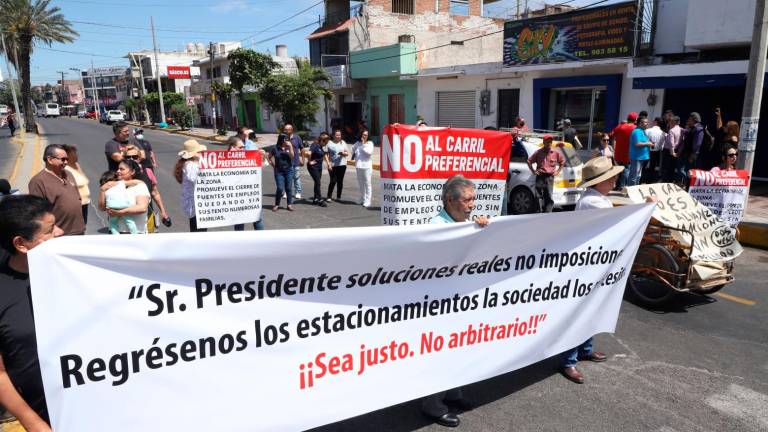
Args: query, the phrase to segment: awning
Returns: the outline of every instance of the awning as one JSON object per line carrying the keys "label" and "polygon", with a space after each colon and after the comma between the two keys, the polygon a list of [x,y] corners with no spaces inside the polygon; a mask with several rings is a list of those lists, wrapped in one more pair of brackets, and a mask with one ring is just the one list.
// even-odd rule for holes
{"label": "awning", "polygon": [[311,40],[337,33],[347,32],[352,23],[353,19],[351,18],[343,22],[332,25],[322,27],[316,30],[307,37],[308,40]]}
{"label": "awning", "polygon": [[632,88],[635,89],[651,89],[674,88],[701,88],[724,87],[737,87],[745,85],[746,81],[746,74],[721,74],[719,75],[705,75],[683,76],[655,77],[634,78]]}

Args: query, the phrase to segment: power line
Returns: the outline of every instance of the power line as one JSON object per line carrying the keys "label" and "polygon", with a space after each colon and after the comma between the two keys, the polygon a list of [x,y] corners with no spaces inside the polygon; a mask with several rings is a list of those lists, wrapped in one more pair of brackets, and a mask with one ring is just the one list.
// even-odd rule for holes
{"label": "power line", "polygon": [[258,41],[252,43],[253,46],[266,42],[273,40],[293,32],[307,28],[311,26],[315,26],[318,24],[314,22],[303,26],[295,28],[269,38]]}
{"label": "power line", "polygon": [[84,55],[96,57],[113,58],[124,59],[124,57],[113,56],[97,54],[84,52],[65,50],[56,49],[52,48],[40,47],[36,47],[36,49],[40,49],[48,51],[58,52],[79,55]]}
{"label": "power line", "polygon": [[253,38],[258,35],[268,30],[272,29],[301,14],[306,12],[315,7],[325,2],[325,0],[321,0],[304,9],[270,26],[263,30],[257,32],[252,35],[240,40],[240,42]]}
{"label": "power line", "polygon": [[[179,4],[159,3],[113,3],[105,4],[105,2],[80,0],[58,0],[58,2],[65,3],[71,3],[91,5],[96,5],[108,7],[118,6],[121,7],[162,7],[179,8]],[[194,7],[207,8],[212,9],[216,7],[208,3],[186,3],[181,7],[185,8]],[[236,5],[248,6],[252,6],[256,7],[265,5],[263,3],[240,1]],[[270,0],[270,3],[278,3],[291,2],[295,0]]]}
{"label": "power line", "polygon": [[[73,20],[69,20],[70,22],[79,24],[96,26],[100,27],[115,28],[137,30],[143,30],[150,31],[150,27],[132,26],[113,24],[106,24],[93,22]],[[171,28],[161,29],[156,29],[156,31],[179,33],[195,33],[218,34],[243,34],[243,31],[207,31],[192,29],[193,30],[175,29],[169,29]]]}

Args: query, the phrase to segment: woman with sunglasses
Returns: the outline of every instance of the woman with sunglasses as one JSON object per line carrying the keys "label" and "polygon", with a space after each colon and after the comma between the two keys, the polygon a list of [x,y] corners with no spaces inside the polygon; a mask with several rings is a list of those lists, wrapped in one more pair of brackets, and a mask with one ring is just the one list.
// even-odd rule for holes
{"label": "woman with sunglasses", "polygon": [[607,157],[611,161],[613,165],[615,165],[614,156],[614,152],[613,148],[610,144],[610,136],[606,133],[602,133],[599,147],[592,152],[592,156],[593,158],[601,156]]}
{"label": "woman with sunglasses", "polygon": [[[119,163],[116,171],[117,181],[121,181],[125,183],[128,202],[128,206],[121,209],[108,208],[106,201],[106,191],[117,185],[115,180],[106,182],[101,186],[99,198],[99,207],[102,211],[106,211],[110,217],[118,218],[117,231],[125,234],[134,232],[139,233],[147,233],[148,210],[150,202],[150,193],[146,185],[148,181],[145,177],[138,162],[127,157]],[[133,223],[131,226],[135,225],[135,230],[125,223],[125,218],[129,218]],[[139,182],[134,182],[131,180],[142,180]]]}
{"label": "woman with sunglasses", "polygon": [[738,151],[736,146],[730,145],[725,147],[722,153],[722,163],[718,166],[714,167],[711,171],[715,172],[724,171],[732,171],[737,169],[736,164],[738,156]]}
{"label": "woman with sunglasses", "polygon": [[[167,227],[171,227],[172,223],[171,219],[166,210],[159,189],[157,180],[152,171],[144,169],[145,168],[141,164],[147,154],[142,149],[132,144],[128,145],[123,153],[123,159],[129,159],[135,162],[139,165],[142,176],[151,195],[153,202],[157,204],[162,220],[163,225]],[[152,205],[150,205],[150,210],[153,210]]]}

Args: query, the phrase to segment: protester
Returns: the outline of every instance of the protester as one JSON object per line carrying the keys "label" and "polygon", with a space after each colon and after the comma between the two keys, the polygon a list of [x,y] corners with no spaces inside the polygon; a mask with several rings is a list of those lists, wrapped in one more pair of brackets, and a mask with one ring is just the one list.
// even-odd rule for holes
{"label": "protester", "polygon": [[141,165],[147,175],[153,182],[157,182],[154,172],[155,167],[158,166],[156,155],[150,142],[145,138],[143,129],[139,128],[134,128],[133,130],[134,142],[143,153],[143,158],[141,162]]}
{"label": "protester", "polygon": [[323,163],[326,162],[329,170],[331,169],[331,165],[327,155],[326,147],[330,138],[327,132],[322,132],[319,136],[316,142],[311,145],[309,151],[310,152],[307,166],[309,173],[312,178],[314,183],[312,204],[327,208],[327,205],[323,199],[321,189],[321,180],[323,168]]}
{"label": "protester", "polygon": [[292,205],[294,196],[292,192],[293,183],[292,180],[295,176],[293,167],[295,147],[286,134],[279,134],[277,143],[272,149],[269,155],[270,162],[273,166],[276,185],[275,204],[272,209],[273,213],[279,211],[281,199],[284,193],[286,194],[287,202],[286,210],[293,211],[294,209]]}
{"label": "protester", "polygon": [[190,232],[204,232],[208,229],[197,227],[194,198],[196,181],[199,170],[199,153],[207,150],[205,146],[200,144],[195,139],[191,139],[184,142],[184,149],[178,153],[179,159],[174,168],[174,177],[181,186],[182,190],[181,197],[181,207],[189,219],[189,228]]}
{"label": "protester", "polygon": [[68,159],[65,169],[71,174],[75,181],[81,200],[81,206],[84,223],[87,225],[88,217],[88,209],[91,201],[90,199],[89,180],[79,163],[77,146],[64,144],[62,147],[66,152]]}
{"label": "protester", "polygon": [[[465,222],[470,220],[476,197],[474,183],[461,175],[454,175],[446,181],[442,189],[442,210],[430,220],[430,224],[446,224],[458,222]],[[461,388],[454,389],[437,393],[422,399],[422,412],[438,424],[447,427],[457,427],[461,423],[458,415],[450,410],[446,403],[456,404],[464,406],[468,405],[463,396]],[[474,218],[475,223],[481,227],[487,226],[490,221],[485,215]]]}
{"label": "protester", "polygon": [[671,110],[665,110],[663,115],[662,118],[662,124],[661,129],[662,127],[663,132],[667,133],[670,129],[671,128],[670,123],[675,116],[674,112]]}
{"label": "protester", "polygon": [[732,171],[737,169],[736,165],[738,156],[738,150],[736,146],[732,145],[725,148],[722,154],[722,163],[717,166],[712,168],[711,171],[715,172],[726,171]]}
{"label": "protester", "polygon": [[115,172],[120,161],[122,161],[123,153],[130,141],[130,128],[128,124],[124,122],[117,122],[112,126],[114,137],[105,143],[105,154],[107,161],[108,167],[107,169]]}
{"label": "protester", "polygon": [[[614,165],[608,158],[602,156],[590,160],[583,165],[582,172],[582,182],[579,187],[586,188],[576,205],[576,210],[583,210],[607,208],[612,208],[614,204],[606,197],[616,186],[617,177],[623,172],[623,167]],[[576,367],[578,360],[587,360],[595,362],[604,362],[607,358],[605,354],[593,350],[593,340],[591,336],[587,341],[576,347],[561,354],[561,373],[569,380],[579,384],[584,383],[584,376]]]}
{"label": "protester", "polygon": [[4,250],[0,257],[0,284],[3,294],[0,298],[0,374],[0,402],[18,421],[3,424],[4,430],[50,431],[49,418],[39,363],[30,288],[28,258],[29,251],[46,241],[64,234],[57,225],[52,205],[45,198],[29,195],[16,195],[0,199],[0,246]]}
{"label": "protester", "polygon": [[715,108],[716,124],[717,129],[714,135],[714,143],[707,153],[706,161],[701,168],[706,169],[714,167],[720,164],[722,155],[726,152],[729,147],[734,146],[738,146],[740,131],[739,123],[735,121],[728,121],[724,125],[720,108]]}
{"label": "protester", "polygon": [[[149,180],[145,179],[138,162],[130,159],[124,159],[118,165],[116,172],[117,181],[108,181],[101,185],[99,199],[99,207],[102,211],[106,211],[111,218],[117,218],[116,231],[120,233],[147,233],[148,210],[150,202],[150,193],[146,184]],[[114,187],[120,187],[120,181],[125,189],[127,200],[127,207],[119,208],[110,208],[107,204],[107,192]],[[114,226],[114,222],[110,218],[110,226]],[[132,223],[126,223],[129,219]],[[138,182],[131,180],[139,180]]]}
{"label": "protester", "polygon": [[145,153],[133,144],[129,144],[124,150],[123,159],[129,159],[133,160],[139,164],[142,174],[141,178],[145,180],[146,185],[151,194],[152,200],[149,207],[149,218],[150,232],[154,232],[155,222],[154,215],[153,202],[156,203],[160,212],[162,223],[167,227],[171,227],[172,223],[171,219],[166,210],[158,185],[157,181],[153,174],[151,177],[141,163],[145,158]]}
{"label": "protester", "polygon": [[686,125],[686,132],[684,136],[682,150],[678,159],[678,171],[682,173],[684,177],[683,182],[687,183],[688,170],[699,166],[699,155],[704,139],[705,132],[701,120],[701,116],[696,112],[692,112],[689,116]]}
{"label": "protester", "polygon": [[14,137],[16,128],[15,118],[15,114],[13,109],[9,107],[8,113],[6,117],[6,121],[10,132],[10,137]]}
{"label": "protester", "polygon": [[662,167],[661,174],[662,182],[669,183],[676,181],[675,174],[678,163],[678,157],[681,146],[682,129],[679,125],[680,117],[672,115],[669,119],[662,152],[662,159],[661,163]]}
{"label": "protester", "polygon": [[303,142],[300,136],[294,134],[294,126],[290,123],[286,123],[283,128],[283,132],[287,137],[287,139],[293,144],[293,170],[292,174],[293,190],[295,192],[294,199],[301,199],[302,188],[301,184],[300,167],[305,165],[303,150]]}
{"label": "protester", "polygon": [[627,186],[635,186],[640,184],[640,178],[643,170],[647,164],[650,157],[650,148],[655,145],[649,140],[644,131],[648,126],[648,119],[645,117],[640,117],[637,122],[637,126],[632,132],[630,139],[630,169],[629,178],[627,182]]}
{"label": "protester", "polygon": [[630,161],[629,151],[630,141],[630,136],[636,127],[636,123],[638,118],[638,114],[634,112],[630,112],[627,117],[626,121],[615,127],[611,133],[614,140],[614,147],[615,153],[614,158],[616,163],[624,166],[624,171],[617,181],[617,188],[623,188],[626,184],[629,177]]}
{"label": "protester", "polygon": [[[530,170],[536,178],[535,188],[541,212],[552,212],[554,204],[552,197],[554,182],[554,178],[559,174],[565,163],[563,155],[551,147],[554,139],[552,135],[546,134],[543,138],[543,147],[539,149],[531,155],[527,161],[528,166]],[[533,164],[536,164],[536,169],[533,168]]]}
{"label": "protester", "polygon": [[338,201],[341,197],[343,188],[343,182],[347,166],[347,159],[350,154],[346,142],[342,140],[341,130],[335,129],[332,136],[332,141],[327,144],[327,149],[328,157],[331,163],[331,167],[329,168],[330,180],[328,188],[326,201],[332,201],[332,194],[336,186],[336,198]]}
{"label": "protester", "polygon": [[[119,179],[116,172],[107,171],[101,175],[99,183],[105,197],[105,209],[120,210],[132,207],[131,199],[126,188],[139,184],[140,180],[135,180],[124,181]],[[130,234],[138,234],[138,229],[134,219],[128,216],[117,216],[109,218],[109,229],[112,234],[120,234],[120,223],[122,222]]]}
{"label": "protester", "polygon": [[85,233],[85,224],[82,212],[82,202],[74,177],[65,169],[68,159],[66,151],[59,144],[50,144],[45,148],[43,158],[45,162],[45,168],[31,179],[28,186],[29,194],[45,198],[53,205],[53,213],[56,217],[57,222],[66,235],[79,235]]}
{"label": "protester", "polygon": [[653,119],[653,125],[645,130],[646,137],[654,146],[650,148],[649,157],[649,161],[646,166],[641,175],[641,183],[654,183],[658,181],[660,177],[661,153],[665,134],[661,127],[662,120],[659,116]]}
{"label": "protester", "polygon": [[[227,141],[229,151],[245,150],[245,146],[243,142],[239,137],[239,135],[231,136]],[[254,230],[264,230],[263,219],[259,219],[259,221],[253,222],[253,226]],[[234,224],[234,231],[244,231],[244,224]],[[261,150],[255,148],[253,150]]]}
{"label": "protester", "polygon": [[239,139],[243,144],[244,150],[256,150],[257,148],[255,142],[250,139],[248,135],[249,135],[250,129],[244,126],[241,126],[237,128],[235,137]]}
{"label": "protester", "polygon": [[571,144],[577,151],[583,147],[578,138],[576,129],[572,127],[571,120],[569,119],[565,119],[562,121],[563,135],[563,141]]}
{"label": "protester", "polygon": [[370,133],[364,129],[360,134],[360,139],[354,145],[352,151],[352,157],[355,162],[356,173],[361,196],[357,203],[367,208],[371,206],[372,190],[371,180],[372,172],[372,158],[374,150],[374,143],[368,139]]}
{"label": "protester", "polygon": [[614,157],[614,150],[610,143],[611,139],[609,134],[605,133],[601,133],[600,146],[592,152],[592,158],[596,157],[601,156],[609,158],[613,164],[615,164]]}
{"label": "protester", "polygon": [[17,189],[12,189],[10,182],[6,179],[0,179],[0,199],[7,196],[16,195],[20,194],[19,190]]}

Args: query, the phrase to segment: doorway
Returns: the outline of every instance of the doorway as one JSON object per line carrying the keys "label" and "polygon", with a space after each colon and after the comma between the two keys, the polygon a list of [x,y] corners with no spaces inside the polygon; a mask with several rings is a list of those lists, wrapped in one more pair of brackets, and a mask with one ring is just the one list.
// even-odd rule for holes
{"label": "doorway", "polygon": [[498,104],[497,113],[498,111],[497,124],[497,128],[511,128],[515,126],[515,121],[519,114],[519,109],[520,89],[500,89],[498,92]]}
{"label": "doorway", "polygon": [[553,88],[550,93],[550,98],[547,130],[560,130],[562,126],[562,120],[567,119],[571,120],[572,127],[576,129],[580,141],[584,148],[589,150],[598,146],[600,133],[606,130],[606,87],[575,88]]}

